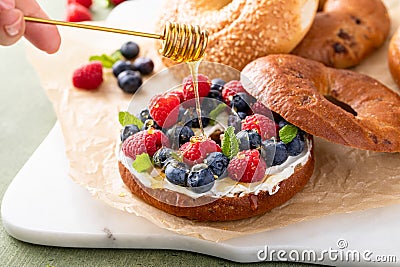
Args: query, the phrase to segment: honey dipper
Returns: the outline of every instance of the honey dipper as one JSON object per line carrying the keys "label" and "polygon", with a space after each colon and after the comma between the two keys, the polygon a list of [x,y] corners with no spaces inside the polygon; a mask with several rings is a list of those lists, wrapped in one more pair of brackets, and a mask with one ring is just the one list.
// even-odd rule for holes
{"label": "honey dipper", "polygon": [[120,29],[84,24],[46,19],[24,16],[25,21],[32,22],[56,25],[95,30],[124,34],[132,35],[156,39],[162,40],[162,47],[159,52],[160,54],[177,62],[191,62],[200,60],[203,56],[207,45],[208,38],[208,34],[206,30],[201,30],[199,26],[195,26],[170,22],[167,22],[161,35]]}

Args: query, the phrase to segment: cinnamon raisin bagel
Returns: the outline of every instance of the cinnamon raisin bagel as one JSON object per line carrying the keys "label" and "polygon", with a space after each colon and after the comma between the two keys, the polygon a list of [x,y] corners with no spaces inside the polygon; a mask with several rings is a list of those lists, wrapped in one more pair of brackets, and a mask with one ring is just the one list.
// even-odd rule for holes
{"label": "cinnamon raisin bagel", "polygon": [[[309,133],[323,138],[333,142],[357,148],[385,152],[400,152],[400,96],[373,78],[353,71],[329,68],[318,62],[292,55],[270,55],[251,62],[243,69],[243,76],[250,80],[256,86],[247,86],[246,90],[272,110],[280,114],[283,118]],[[353,109],[353,114],[327,100],[326,95],[348,105]]]}
{"label": "cinnamon raisin bagel", "polygon": [[[172,0],[165,3],[160,21],[160,27],[168,21],[198,25],[209,32],[209,40],[206,53],[205,60],[224,64],[240,70],[248,63],[253,60],[271,53],[288,53],[299,43],[311,26],[318,6],[318,0],[259,0],[255,1],[237,0],[212,1],[182,0]],[[163,57],[164,65],[170,66],[176,63]]]}
{"label": "cinnamon raisin bagel", "polygon": [[398,85],[400,88],[400,27],[399,27],[391,39],[389,46],[388,54],[388,58],[389,68],[392,76],[394,80]]}
{"label": "cinnamon raisin bagel", "polygon": [[386,8],[381,0],[327,0],[324,5],[323,10],[317,14],[310,30],[292,53],[299,56],[315,60],[324,63],[325,65],[337,68],[347,68],[357,65],[366,57],[383,44],[389,34],[390,26],[390,19]]}

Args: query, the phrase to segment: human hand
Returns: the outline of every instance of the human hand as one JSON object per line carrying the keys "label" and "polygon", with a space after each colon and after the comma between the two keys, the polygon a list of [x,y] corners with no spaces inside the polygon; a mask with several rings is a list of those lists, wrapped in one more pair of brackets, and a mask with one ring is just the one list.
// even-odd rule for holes
{"label": "human hand", "polygon": [[44,18],[49,18],[46,14],[35,0],[0,0],[0,45],[10,45],[15,43],[23,36],[38,48],[49,53],[54,53],[58,50],[61,41],[59,33],[56,26],[36,23],[25,23],[24,19],[24,15],[33,17]]}

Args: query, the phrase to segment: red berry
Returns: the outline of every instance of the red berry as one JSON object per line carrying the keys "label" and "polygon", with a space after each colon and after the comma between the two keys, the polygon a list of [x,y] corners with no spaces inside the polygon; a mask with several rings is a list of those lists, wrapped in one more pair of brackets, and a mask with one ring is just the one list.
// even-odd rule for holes
{"label": "red berry", "polygon": [[115,5],[117,5],[127,0],[111,0],[111,3]]}
{"label": "red berry", "polygon": [[234,95],[241,92],[246,92],[241,82],[237,80],[232,80],[224,85],[224,87],[222,91],[222,96],[225,103],[229,106],[230,106],[230,103]]}
{"label": "red berry", "polygon": [[66,20],[70,22],[76,22],[92,20],[92,16],[89,9],[86,7],[78,3],[74,2],[71,3],[67,5],[67,15]]}
{"label": "red berry", "polygon": [[89,63],[82,66],[74,71],[72,80],[75,87],[80,89],[91,90],[96,89],[100,86],[103,81],[103,67],[100,61],[93,61]]}
{"label": "red berry", "polygon": [[164,134],[164,133],[159,130],[153,129],[155,128],[150,128],[150,129],[138,132],[133,135],[129,137],[123,142],[122,146],[122,150],[125,155],[133,159],[136,159],[136,156],[141,154],[146,153],[151,157],[155,154],[155,152],[163,146],[169,146],[168,138]]}
{"label": "red berry", "polygon": [[68,0],[67,3],[68,5],[72,3],[76,3],[80,4],[85,7],[88,8],[90,8],[93,2],[91,1],[93,0]]}
{"label": "red berry", "polygon": [[164,128],[168,128],[172,126],[177,122],[179,114],[179,110],[180,100],[178,96],[171,94],[167,94],[165,95],[157,95],[152,98],[149,105],[149,111],[151,116],[156,122],[160,126]]}
{"label": "red berry", "polygon": [[260,135],[263,141],[277,136],[277,132],[279,128],[279,126],[272,120],[260,114],[253,114],[255,115],[247,116],[242,122],[242,130],[256,130]]}
{"label": "red berry", "polygon": [[215,143],[215,141],[209,139],[209,140],[202,141],[196,142],[188,142],[184,144],[180,147],[180,150],[183,154],[183,161],[187,164],[191,166],[195,164],[202,163],[209,153],[216,152],[220,152],[221,150],[220,146]]}
{"label": "red berry", "polygon": [[255,114],[259,114],[263,115],[267,117],[271,117],[272,116],[272,112],[266,106],[260,102],[257,101],[251,105],[251,111]]}
{"label": "red berry", "polygon": [[169,94],[174,95],[179,97],[181,103],[184,102],[184,96],[183,91],[179,90],[174,90],[168,93]]}
{"label": "red berry", "polygon": [[230,162],[228,166],[228,175],[234,180],[245,183],[256,182],[263,180],[265,173],[267,167],[265,161],[261,158],[258,150],[253,149],[251,150],[245,150],[238,153]]}
{"label": "red berry", "polygon": [[[189,76],[183,79],[183,93],[185,102],[183,102],[184,107],[188,107],[195,106],[195,94],[193,81],[192,76]],[[209,94],[211,86],[211,83],[208,77],[204,75],[200,74],[198,76],[198,90],[199,96],[200,98],[205,97]]]}

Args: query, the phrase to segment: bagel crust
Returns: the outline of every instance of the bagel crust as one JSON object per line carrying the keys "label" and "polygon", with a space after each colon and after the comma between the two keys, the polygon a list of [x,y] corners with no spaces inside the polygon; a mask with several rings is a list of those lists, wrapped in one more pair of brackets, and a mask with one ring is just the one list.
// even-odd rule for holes
{"label": "bagel crust", "polygon": [[300,44],[294,49],[293,54],[321,62],[328,66],[339,68],[346,68],[358,65],[362,60],[382,45],[387,38],[390,30],[390,19],[386,8],[381,0],[327,0],[322,11],[317,13],[313,25]]}
{"label": "bagel crust", "polygon": [[[253,61],[244,68],[242,75],[253,83],[245,85],[247,91],[272,110],[280,114],[283,118],[309,133],[323,138],[329,141],[352,147],[383,152],[400,152],[400,96],[373,78],[353,71],[329,68],[318,62],[292,55],[271,55]],[[329,96],[350,106],[357,114],[355,115],[328,101],[324,96]]]}
{"label": "bagel crust", "polygon": [[393,36],[390,42],[389,46],[388,57],[388,61],[391,74],[394,80],[400,88],[400,27],[399,27]]}
{"label": "bagel crust", "polygon": [[[246,194],[242,196],[229,197],[225,196],[210,200],[211,197],[201,197],[194,199],[184,194],[167,189],[151,188],[146,187],[119,161],[119,171],[123,181],[133,194],[147,203],[170,214],[188,219],[200,221],[226,221],[243,219],[259,215],[269,211],[281,205],[291,198],[305,186],[313,173],[314,167],[313,144],[309,155],[310,156],[305,164],[301,166],[299,165],[295,168],[295,172],[291,176],[279,183],[279,189],[275,194],[271,195],[266,191],[262,191],[257,194]],[[193,203],[190,207],[187,203]]]}
{"label": "bagel crust", "polygon": [[[248,63],[257,58],[272,53],[288,53],[294,49],[304,36],[311,26],[318,7],[318,0],[233,0],[229,1],[225,0],[171,0],[166,2],[160,20],[159,28],[163,27],[167,21],[197,25],[209,32],[208,43],[204,60],[221,63],[240,70]],[[177,63],[171,60],[163,57],[163,62],[167,67]]]}

